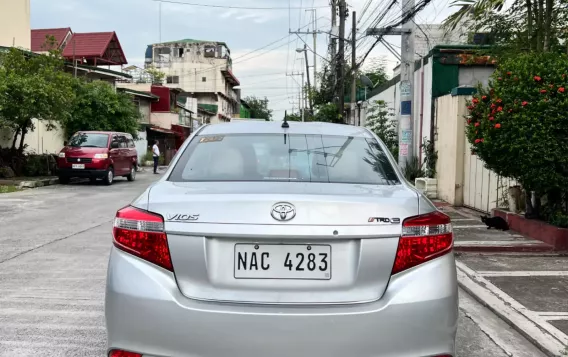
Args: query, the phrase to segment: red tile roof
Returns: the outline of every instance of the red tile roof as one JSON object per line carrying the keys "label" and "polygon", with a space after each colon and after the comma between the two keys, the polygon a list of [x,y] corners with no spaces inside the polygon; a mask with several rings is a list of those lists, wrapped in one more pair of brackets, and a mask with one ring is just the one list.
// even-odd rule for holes
{"label": "red tile roof", "polygon": [[111,64],[118,65],[127,64],[125,56],[117,36],[115,32],[96,32],[91,33],[74,33],[63,52],[63,57],[70,59],[74,57],[78,59],[86,59],[87,63],[96,65]]}
{"label": "red tile roof", "polygon": [[31,30],[31,51],[36,52],[45,51],[44,45],[46,41],[47,36],[54,36],[58,47],[65,38],[70,31],[71,33],[71,28],[66,28],[41,29],[37,29]]}

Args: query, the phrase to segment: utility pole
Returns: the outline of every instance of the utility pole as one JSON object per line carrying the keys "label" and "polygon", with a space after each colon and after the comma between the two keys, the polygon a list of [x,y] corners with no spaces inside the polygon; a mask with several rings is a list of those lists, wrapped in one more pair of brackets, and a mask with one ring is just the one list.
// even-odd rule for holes
{"label": "utility pole", "polygon": [[401,35],[401,55],[400,110],[397,114],[398,123],[399,151],[398,163],[402,168],[414,155],[414,135],[413,110],[414,76],[414,55],[415,51],[414,46],[414,16],[413,14],[415,6],[414,0],[403,0],[402,7],[402,17],[409,17],[408,21],[402,24],[401,28],[393,28],[388,30],[380,28],[368,29],[366,34],[378,36],[380,40],[385,35]]}
{"label": "utility pole", "polygon": [[305,11],[308,12],[312,12],[313,19],[312,23],[313,29],[312,33],[313,37],[313,64],[313,88],[316,89],[317,87],[316,82],[317,84],[317,33],[318,35],[317,26],[317,9],[309,9]]}
{"label": "utility pole", "polygon": [[335,36],[333,35],[334,29],[337,25],[337,0],[331,0],[332,13],[331,16],[331,27],[330,54],[332,62],[333,63],[335,63],[336,52],[337,46],[337,40]]}
{"label": "utility pole", "polygon": [[309,102],[310,112],[313,116],[313,106],[311,98],[311,90],[310,77],[309,70],[307,45],[304,45],[304,50],[306,66],[307,80],[307,99]]}
{"label": "utility pole", "polygon": [[305,110],[307,106],[305,101],[306,101],[305,89],[304,84],[304,72],[302,72],[301,75],[301,93],[303,104],[302,102],[303,107],[302,114],[302,122],[304,122],[305,116]]}
{"label": "utility pole", "polygon": [[345,23],[347,14],[346,9],[346,4],[345,0],[339,0],[339,16],[340,20],[339,27],[339,48],[337,56],[337,75],[338,81],[337,92],[339,108],[338,109],[340,117],[341,115],[342,122],[345,122],[344,114],[345,110],[345,95],[345,52]]}
{"label": "utility pole", "polygon": [[[399,165],[403,166],[407,162],[414,156],[414,135],[413,110],[414,76],[415,63],[414,56],[415,52],[414,45],[414,15],[406,23],[402,24],[403,32],[401,38],[401,76],[400,109],[401,107],[399,126]],[[413,12],[415,5],[414,0],[403,0],[402,9],[403,16],[408,16]]]}
{"label": "utility pole", "polygon": [[316,9],[313,9],[314,13],[314,24],[313,31],[314,29],[313,38],[313,58],[314,56],[313,69],[314,77],[313,82],[313,86],[314,90],[317,89],[317,32],[316,34],[317,26],[317,16]]}
{"label": "utility pole", "polygon": [[350,124],[355,126],[356,122],[356,109],[355,109],[357,101],[356,96],[356,75],[358,70],[357,66],[356,51],[356,36],[357,32],[356,23],[356,13],[357,12],[353,11],[352,16],[352,45],[351,43],[352,51],[352,69],[351,67],[352,75],[351,91],[350,120]]}
{"label": "utility pole", "polygon": [[[304,111],[302,107],[304,100],[302,99],[304,92],[304,85],[303,87],[304,79],[304,73],[293,72],[293,73],[288,74],[286,75],[291,77],[296,76],[301,76],[302,79],[300,84],[301,90],[298,95],[299,99],[299,105],[298,103],[300,113],[302,118],[302,122],[306,121],[305,120],[304,113],[305,110]],[[305,104],[304,107],[305,108]]]}

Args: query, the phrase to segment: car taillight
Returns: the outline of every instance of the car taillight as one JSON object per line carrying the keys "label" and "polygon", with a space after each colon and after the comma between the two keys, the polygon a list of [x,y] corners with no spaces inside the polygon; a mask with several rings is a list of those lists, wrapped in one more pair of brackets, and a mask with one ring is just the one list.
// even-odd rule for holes
{"label": "car taillight", "polygon": [[403,221],[402,228],[402,235],[399,241],[395,262],[392,271],[393,275],[441,256],[451,251],[453,244],[453,236],[450,217],[438,211],[430,213],[408,218]]}
{"label": "car taillight", "polygon": [[166,234],[164,230],[164,221],[162,216],[135,208],[129,206],[118,211],[115,218],[113,231],[114,239],[114,244],[117,248],[146,260],[173,272],[173,269]]}
{"label": "car taillight", "polygon": [[142,354],[125,351],[119,350],[113,350],[109,353],[109,357],[142,357]]}

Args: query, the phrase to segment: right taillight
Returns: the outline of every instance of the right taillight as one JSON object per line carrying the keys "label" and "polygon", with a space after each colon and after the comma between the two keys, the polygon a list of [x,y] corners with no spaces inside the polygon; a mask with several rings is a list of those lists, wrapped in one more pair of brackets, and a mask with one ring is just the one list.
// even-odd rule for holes
{"label": "right taillight", "polygon": [[395,262],[392,271],[393,275],[426,262],[441,256],[451,251],[453,246],[453,237],[450,217],[438,211],[430,213],[408,218],[403,221],[402,228],[402,235],[399,241]]}
{"label": "right taillight", "polygon": [[130,206],[122,209],[117,212],[114,222],[113,237],[114,235],[114,244],[117,248],[155,264],[173,272],[173,269],[166,234],[164,230],[164,221],[162,216],[135,208]]}

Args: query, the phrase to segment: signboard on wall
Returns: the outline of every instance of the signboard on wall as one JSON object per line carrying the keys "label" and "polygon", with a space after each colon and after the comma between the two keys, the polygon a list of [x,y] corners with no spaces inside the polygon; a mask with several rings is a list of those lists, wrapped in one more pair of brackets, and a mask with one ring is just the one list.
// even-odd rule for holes
{"label": "signboard on wall", "polygon": [[408,144],[401,144],[400,147],[400,151],[399,149],[400,156],[407,157],[408,155]]}
{"label": "signboard on wall", "polygon": [[401,97],[410,97],[411,95],[411,88],[410,81],[402,81],[400,84],[400,93]]}
{"label": "signboard on wall", "polygon": [[411,143],[412,137],[412,131],[408,130],[403,130],[402,132],[401,141],[406,144],[407,144]]}

